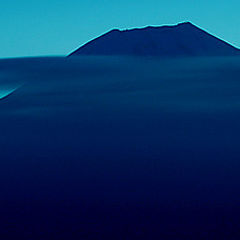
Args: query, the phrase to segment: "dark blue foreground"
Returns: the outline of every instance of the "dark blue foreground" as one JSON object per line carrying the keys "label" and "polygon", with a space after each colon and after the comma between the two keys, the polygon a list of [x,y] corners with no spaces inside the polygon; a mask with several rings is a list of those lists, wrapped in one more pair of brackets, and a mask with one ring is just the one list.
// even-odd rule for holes
{"label": "dark blue foreground", "polygon": [[84,58],[77,59],[52,58],[0,60],[0,87],[2,92],[17,88],[11,94],[3,97],[0,103],[0,239],[90,239],[148,239],[183,239],[240,239],[240,233],[240,140],[240,58],[178,59],[173,60],[110,58]]}

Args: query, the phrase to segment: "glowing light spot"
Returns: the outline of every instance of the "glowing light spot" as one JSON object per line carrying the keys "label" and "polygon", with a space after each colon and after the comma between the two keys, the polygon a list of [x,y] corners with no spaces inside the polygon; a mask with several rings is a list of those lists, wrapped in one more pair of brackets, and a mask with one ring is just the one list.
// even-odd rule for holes
{"label": "glowing light spot", "polygon": [[14,92],[18,87],[10,89],[0,89],[0,100],[7,97],[8,96]]}

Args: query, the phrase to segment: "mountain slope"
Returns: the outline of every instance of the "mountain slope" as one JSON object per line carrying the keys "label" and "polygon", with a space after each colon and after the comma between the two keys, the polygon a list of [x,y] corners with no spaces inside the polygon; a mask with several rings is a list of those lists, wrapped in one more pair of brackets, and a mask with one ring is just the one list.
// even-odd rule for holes
{"label": "mountain slope", "polygon": [[70,56],[87,55],[118,55],[153,56],[173,57],[176,56],[225,56],[238,55],[240,54],[240,50],[202,30],[189,22],[185,22],[172,26],[152,27],[148,27],[140,29],[136,29],[120,31],[115,29],[89,42],[70,54]]}

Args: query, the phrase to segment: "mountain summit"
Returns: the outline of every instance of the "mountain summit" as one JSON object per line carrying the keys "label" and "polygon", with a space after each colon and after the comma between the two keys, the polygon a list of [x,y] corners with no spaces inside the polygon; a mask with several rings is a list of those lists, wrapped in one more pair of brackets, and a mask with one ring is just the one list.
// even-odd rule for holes
{"label": "mountain summit", "polygon": [[69,56],[90,55],[119,55],[142,56],[159,56],[166,57],[189,56],[227,56],[238,55],[240,54],[240,50],[197,27],[189,22],[186,22],[171,26],[151,27],[152,26],[138,29],[122,30],[115,29],[87,43],[69,55]]}

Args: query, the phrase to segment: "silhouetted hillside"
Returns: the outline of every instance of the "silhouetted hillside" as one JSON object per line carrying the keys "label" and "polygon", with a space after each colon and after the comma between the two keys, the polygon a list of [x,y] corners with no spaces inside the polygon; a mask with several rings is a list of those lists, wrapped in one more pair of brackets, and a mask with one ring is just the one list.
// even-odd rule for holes
{"label": "silhouetted hillside", "polygon": [[189,22],[185,22],[172,26],[152,27],[148,27],[140,29],[136,29],[120,31],[115,29],[89,42],[72,53],[69,56],[88,55],[122,55],[145,56],[161,56],[165,57],[188,56],[224,56],[239,55],[240,50],[202,30]]}

